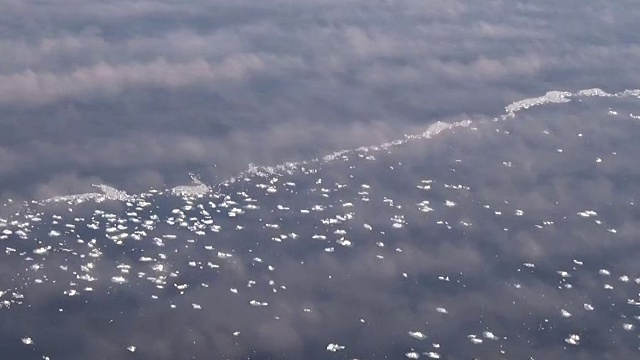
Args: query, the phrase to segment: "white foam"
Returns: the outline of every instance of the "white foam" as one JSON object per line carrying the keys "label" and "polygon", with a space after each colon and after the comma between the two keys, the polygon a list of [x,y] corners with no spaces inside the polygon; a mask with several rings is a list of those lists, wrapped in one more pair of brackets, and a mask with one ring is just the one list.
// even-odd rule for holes
{"label": "white foam", "polygon": [[110,186],[102,184],[92,184],[93,187],[100,189],[103,193],[89,193],[69,195],[59,196],[54,197],[41,201],[41,204],[52,202],[64,202],[79,203],[91,200],[98,202],[106,200],[123,201],[132,201],[135,197],[128,194],[125,191],[119,190]]}
{"label": "white foam", "polygon": [[200,180],[195,174],[189,174],[193,182],[193,185],[187,185],[177,186],[171,189],[171,193],[177,196],[186,196],[193,197],[205,195],[211,191],[211,188]]}
{"label": "white foam", "polygon": [[[334,161],[348,155],[356,153],[368,153],[399,146],[413,140],[419,140],[430,139],[438,135],[459,127],[469,127],[473,122],[468,119],[456,122],[447,122],[439,121],[430,125],[424,132],[416,134],[407,134],[401,139],[397,139],[383,144],[356,148],[339,150],[314,159],[296,162],[286,162],[271,166],[260,166],[253,164],[249,164],[248,169],[215,186],[208,186],[191,173],[192,185],[176,186],[168,191],[175,196],[202,196],[214,192],[221,187],[227,186],[239,180],[256,176],[266,176],[284,173],[291,173],[298,170],[302,167],[311,167]],[[640,97],[640,89],[629,89],[613,94],[608,93],[598,88],[590,88],[572,92],[555,90],[538,97],[529,98],[513,102],[505,107],[505,113],[493,119],[496,120],[504,120],[515,117],[516,113],[530,108],[547,104],[557,104],[570,102],[572,98],[581,97]],[[100,202],[105,200],[124,201],[129,201],[151,194],[147,192],[133,196],[107,185],[92,185],[100,189],[103,193],[89,193],[72,195],[58,196],[41,201],[40,205],[51,202],[71,202],[78,203],[90,200]]]}
{"label": "white foam", "polygon": [[525,99],[511,103],[505,107],[506,116],[512,117],[516,115],[515,114],[523,109],[527,109],[531,107],[543,105],[549,103],[562,103],[571,102],[570,97],[575,94],[570,93],[572,92],[560,91],[548,91],[545,95],[538,97]]}

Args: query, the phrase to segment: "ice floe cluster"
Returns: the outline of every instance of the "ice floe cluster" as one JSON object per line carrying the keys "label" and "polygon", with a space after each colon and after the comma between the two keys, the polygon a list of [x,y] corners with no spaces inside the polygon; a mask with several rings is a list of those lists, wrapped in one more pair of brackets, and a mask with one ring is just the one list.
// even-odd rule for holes
{"label": "ice floe cluster", "polygon": [[[0,220],[3,271],[0,280],[0,314],[23,319],[16,327],[16,342],[53,359],[56,354],[55,335],[37,327],[37,321],[23,316],[27,310],[90,328],[95,321],[103,328],[122,323],[106,336],[112,343],[102,351],[112,357],[124,356],[117,351],[153,358],[162,357],[161,347],[176,344],[193,359],[212,343],[218,358],[245,358],[257,354],[322,357],[329,353],[351,359],[376,358],[377,354],[399,358],[569,358],[579,353],[588,359],[613,353],[620,358],[638,353],[640,269],[636,264],[639,213],[635,201],[640,166],[635,165],[637,145],[612,136],[640,134],[635,117],[610,125],[620,131],[610,134],[593,132],[593,128],[625,112],[594,114],[592,120],[564,125],[544,116],[536,124],[514,121],[434,123],[425,132],[385,144],[337,152],[311,160],[268,167],[250,166],[247,171],[221,184],[209,185],[192,175],[193,185],[132,194],[99,184],[100,193],[56,197],[42,202],[15,208]],[[575,92],[555,92],[513,103],[497,121],[517,117],[523,110],[548,104],[566,104],[577,98],[603,97],[628,101],[614,106],[637,107],[638,90],[609,94],[597,88]],[[157,332],[159,318],[170,317],[175,331]],[[92,321],[94,312],[106,314]]]}

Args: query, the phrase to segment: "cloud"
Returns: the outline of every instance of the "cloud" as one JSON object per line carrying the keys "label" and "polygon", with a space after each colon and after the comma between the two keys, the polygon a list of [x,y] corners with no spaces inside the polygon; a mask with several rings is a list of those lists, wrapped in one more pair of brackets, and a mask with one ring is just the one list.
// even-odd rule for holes
{"label": "cloud", "polygon": [[150,63],[113,66],[105,63],[100,63],[87,68],[80,68],[70,73],[63,74],[51,73],[38,73],[28,70],[18,74],[0,76],[0,101],[9,104],[23,103],[42,104],[72,97],[115,95],[121,93],[124,88],[137,87],[167,88],[171,89],[220,81],[239,81],[254,73],[264,69],[265,65],[260,57],[253,55],[238,55],[229,57],[217,64],[211,64],[203,60],[196,60],[186,63],[171,64],[162,59]]}

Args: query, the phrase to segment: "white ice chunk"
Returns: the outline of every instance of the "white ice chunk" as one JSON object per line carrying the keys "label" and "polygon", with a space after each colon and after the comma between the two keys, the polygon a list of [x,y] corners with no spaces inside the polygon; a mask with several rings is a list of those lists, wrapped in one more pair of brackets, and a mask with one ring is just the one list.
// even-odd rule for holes
{"label": "white ice chunk", "polygon": [[423,333],[419,331],[414,331],[416,332],[410,331],[408,333],[410,336],[415,338],[419,340],[423,340],[427,338],[427,336]]}
{"label": "white ice chunk", "polygon": [[345,346],[337,345],[339,344],[329,343],[326,348],[327,350],[332,352],[336,352],[345,348]]}
{"label": "white ice chunk", "polygon": [[578,345],[580,340],[580,336],[576,334],[570,334],[570,336],[564,340],[566,342],[572,345]]}

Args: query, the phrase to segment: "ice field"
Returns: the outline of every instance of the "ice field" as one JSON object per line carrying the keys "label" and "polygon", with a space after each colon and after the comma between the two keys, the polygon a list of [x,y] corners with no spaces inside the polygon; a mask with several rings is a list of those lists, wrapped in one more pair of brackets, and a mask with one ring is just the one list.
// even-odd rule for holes
{"label": "ice field", "polygon": [[556,91],[507,105],[504,113],[449,123],[437,122],[421,133],[408,135],[393,142],[340,151],[313,159],[270,166],[251,166],[244,172],[218,183],[208,183],[193,173],[193,184],[132,194],[99,184],[95,193],[61,196],[42,201],[4,203],[0,225],[2,275],[0,279],[1,351],[15,359],[82,359],[91,358],[120,359],[472,359],[633,359],[640,353],[640,290],[638,185],[639,181],[640,90],[627,90],[612,95],[595,88],[573,93]]}

